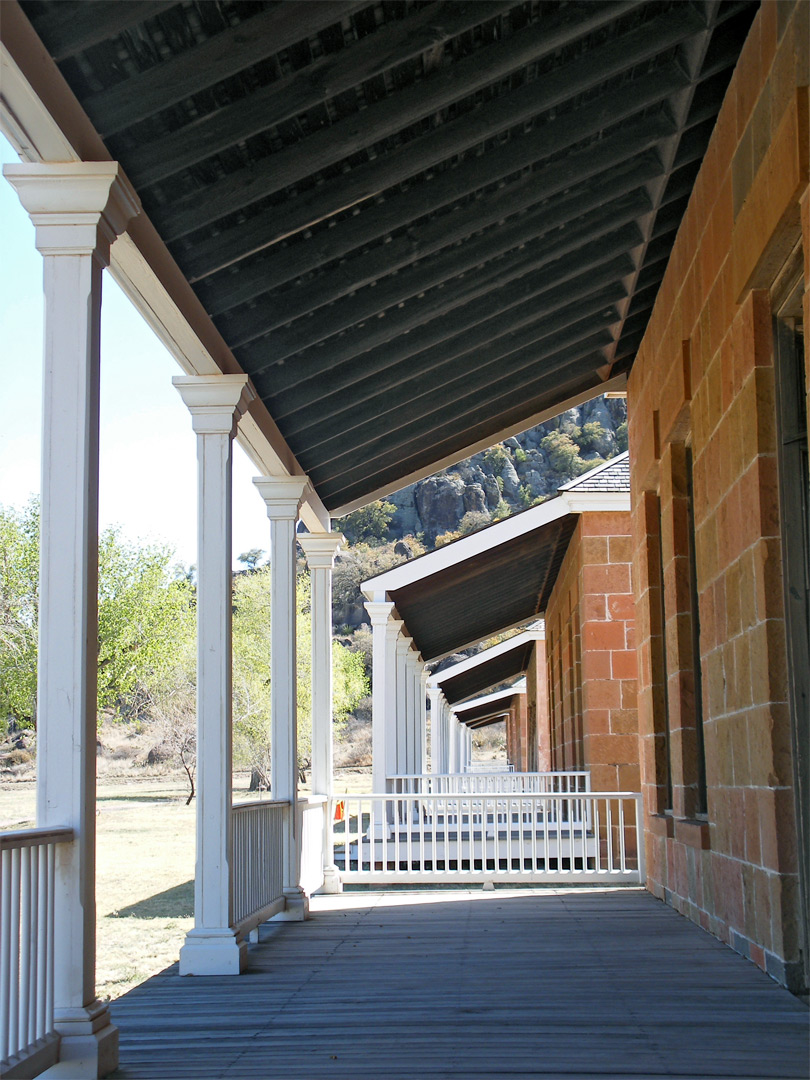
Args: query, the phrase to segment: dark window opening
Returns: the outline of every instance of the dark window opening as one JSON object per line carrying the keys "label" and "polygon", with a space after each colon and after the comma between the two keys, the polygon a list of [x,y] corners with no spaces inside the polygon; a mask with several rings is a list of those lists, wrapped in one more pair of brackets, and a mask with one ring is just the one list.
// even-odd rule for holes
{"label": "dark window opening", "polygon": [[694,719],[696,746],[696,798],[695,809],[697,814],[704,815],[708,809],[707,794],[705,748],[703,717],[699,606],[697,579],[696,541],[695,532],[693,484],[692,451],[686,447],[686,472],[688,515],[688,550],[691,603],[691,635],[694,702]]}

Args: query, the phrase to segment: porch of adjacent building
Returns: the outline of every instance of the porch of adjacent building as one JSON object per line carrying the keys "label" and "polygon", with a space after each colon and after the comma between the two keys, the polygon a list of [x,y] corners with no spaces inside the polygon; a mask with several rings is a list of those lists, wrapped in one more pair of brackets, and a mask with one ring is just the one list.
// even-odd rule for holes
{"label": "porch of adjacent building", "polygon": [[302,923],[271,923],[261,928],[260,943],[250,946],[248,973],[242,978],[182,979],[176,964],[113,1003],[111,1016],[121,1033],[119,1080],[233,1077],[338,1078],[342,1080],[477,1077],[662,1077],[698,1080],[702,1077],[807,1077],[807,1011],[802,1004],[758,969],[641,889],[550,888],[369,893],[353,892],[312,898],[311,919]]}

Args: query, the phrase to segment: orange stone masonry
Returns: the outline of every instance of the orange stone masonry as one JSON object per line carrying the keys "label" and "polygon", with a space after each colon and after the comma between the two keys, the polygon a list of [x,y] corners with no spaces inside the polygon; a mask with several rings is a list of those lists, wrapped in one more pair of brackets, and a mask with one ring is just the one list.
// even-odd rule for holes
{"label": "orange stone masonry", "polygon": [[622,511],[590,511],[582,514],[570,543],[546,611],[546,643],[550,712],[548,757],[554,770],[589,769],[594,791],[639,791],[637,702],[637,658],[635,646],[635,618],[631,579],[632,542],[630,513]]}
{"label": "orange stone masonry", "polygon": [[[772,285],[796,247],[803,243],[805,291],[810,281],[810,199],[808,191],[810,3],[764,2],[740,57],[674,247],[651,319],[628,382],[642,785],[645,797],[649,889],[795,990],[802,986],[801,927],[783,594],[781,530],[777,460]],[[694,522],[695,583],[689,570],[690,504]],[[699,788],[701,757],[705,761],[706,813],[701,813]],[[700,673],[693,669],[692,634],[699,629]],[[687,452],[693,461],[693,489],[688,491]],[[697,674],[702,676],[702,696],[695,700]],[[700,706],[705,750],[700,755]],[[693,610],[692,583],[698,596],[698,611]]]}

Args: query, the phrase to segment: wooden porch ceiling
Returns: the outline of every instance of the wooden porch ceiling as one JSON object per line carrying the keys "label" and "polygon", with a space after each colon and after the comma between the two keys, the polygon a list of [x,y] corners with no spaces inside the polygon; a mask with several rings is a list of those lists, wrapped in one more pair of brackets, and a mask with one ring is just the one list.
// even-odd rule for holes
{"label": "wooden porch ceiling", "polygon": [[345,511],[509,428],[516,430],[543,411],[590,392],[631,366],[726,87],[757,6],[749,0],[530,0],[375,0],[317,0],[275,3],[258,0],[95,0],[22,0],[22,7],[105,142],[133,181],[151,219],[331,512]]}
{"label": "wooden porch ceiling", "polygon": [[496,655],[476,666],[442,681],[441,688],[449,704],[453,706],[506,681],[526,672],[536,640],[528,640],[523,645],[509,651]]}

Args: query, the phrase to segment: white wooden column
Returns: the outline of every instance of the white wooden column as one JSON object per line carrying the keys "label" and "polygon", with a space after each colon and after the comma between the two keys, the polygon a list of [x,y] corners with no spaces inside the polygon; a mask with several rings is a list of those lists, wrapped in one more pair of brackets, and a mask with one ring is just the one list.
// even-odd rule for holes
{"label": "white wooden column", "polygon": [[198,478],[197,632],[197,758],[195,924],[180,951],[180,975],[238,975],[246,966],[246,943],[238,941],[231,927],[232,692],[232,518],[231,511],[232,447],[237,421],[253,397],[245,375],[178,376],[172,381],[190,412],[197,439]]}
{"label": "white wooden column", "polygon": [[403,622],[391,618],[395,605],[387,601],[366,601],[365,606],[372,624],[372,788],[374,793],[383,795],[388,789],[387,777],[395,772],[396,744],[392,737],[396,711],[396,642]]}
{"label": "white wooden column", "polygon": [[429,675],[424,663],[420,662],[418,673],[418,703],[417,726],[417,760],[418,766],[417,771],[421,774],[425,774],[428,770],[427,745],[427,682]]}
{"label": "white wooden column", "polygon": [[296,528],[299,510],[309,483],[307,476],[255,477],[254,482],[265,502],[270,523],[271,610],[271,789],[273,799],[290,803],[285,833],[284,874],[285,912],[279,917],[297,921],[308,918],[308,900],[300,884],[300,838],[297,820],[298,773],[297,750],[296,583]]}
{"label": "white wooden column", "polygon": [[[312,533],[300,536],[299,541],[306,555],[311,577],[312,672],[312,764],[311,773],[313,794],[331,797],[333,790],[333,678],[332,655],[332,571],[336,554],[344,538],[340,533]],[[333,858],[330,809],[327,803],[324,815],[324,878],[323,893],[335,893],[341,891],[340,877]]]}
{"label": "white wooden column", "polygon": [[440,701],[441,691],[438,686],[428,684],[427,691],[430,703],[429,711],[430,715],[431,751],[430,757],[432,773],[437,774],[443,772],[442,763],[442,740],[440,714]]}
{"label": "white wooden column", "polygon": [[459,726],[455,715],[452,710],[448,706],[449,756],[448,771],[452,773],[457,773],[461,771],[460,765],[459,742]]}
{"label": "white wooden column", "polygon": [[397,684],[395,730],[396,757],[395,774],[407,773],[407,733],[409,708],[412,704],[413,693],[411,687],[409,692],[409,673],[408,656],[411,649],[412,639],[400,633],[396,645],[397,667],[396,680]]}
{"label": "white wooden column", "polygon": [[109,264],[110,245],[140,210],[138,199],[116,162],[10,165],[3,169],[36,227],[36,246],[44,257],[44,345],[40,575],[39,596],[37,825],[72,827],[76,839],[70,844],[58,845],[54,913],[54,985],[55,1027],[61,1036],[60,1057],[72,1075],[103,1076],[117,1067],[118,1031],[110,1022],[108,1007],[97,1000],[95,990],[95,819],[96,777],[99,358],[99,333],[103,268]]}
{"label": "white wooden column", "polygon": [[418,756],[418,715],[420,654],[412,648],[408,653],[406,658],[407,676],[407,692],[408,696],[406,718],[406,758],[404,771],[411,774],[415,774],[421,771],[417,766]]}

